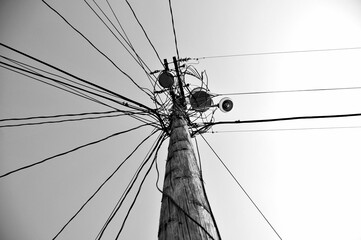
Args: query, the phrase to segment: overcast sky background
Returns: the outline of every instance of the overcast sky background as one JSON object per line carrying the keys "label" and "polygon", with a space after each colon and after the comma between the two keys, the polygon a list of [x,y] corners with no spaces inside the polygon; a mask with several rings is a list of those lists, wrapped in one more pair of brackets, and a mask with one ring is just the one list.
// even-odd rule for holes
{"label": "overcast sky background", "polygon": [[[360,116],[349,118],[217,126],[204,136],[257,204],[283,239],[361,240],[360,146],[361,128]],[[247,53],[361,47],[361,2],[357,0],[317,0],[191,1],[173,1],[173,6],[180,57],[199,57]],[[33,240],[51,239],[116,167],[153,128],[147,127],[109,140],[4,178],[0,179],[0,238],[6,240]],[[154,103],[39,0],[2,0],[0,7],[0,41],[60,68],[152,107]],[[194,66],[200,71],[207,70],[211,92],[218,93],[353,87],[361,87],[361,50],[335,51],[205,59]],[[120,117],[116,118],[0,129],[0,174],[140,124],[132,118]],[[223,167],[204,141],[198,137],[207,193],[223,239],[271,240],[278,238]],[[215,114],[216,121],[258,119],[320,115],[360,113],[361,90],[348,90],[247,95],[232,96],[235,108],[227,115],[219,111]],[[7,118],[104,111],[108,108],[0,68],[0,119]],[[154,136],[136,154],[57,239],[94,239],[122,193],[127,183],[154,141]],[[48,1],[55,8],[142,86],[151,87],[146,76],[86,5],[83,1]],[[156,173],[153,169],[146,182],[120,239],[157,239],[161,195],[155,187]],[[130,1],[160,56],[169,60],[176,54],[168,4],[166,0]],[[110,0],[135,48],[152,70],[161,70],[161,66],[125,2]],[[134,193],[106,233],[105,239],[114,239]],[[165,142],[158,159],[162,184],[168,142]],[[353,127],[347,128],[241,132],[247,130],[323,128],[329,127]],[[18,57],[1,47],[1,55]],[[105,7],[104,1],[96,1]]]}

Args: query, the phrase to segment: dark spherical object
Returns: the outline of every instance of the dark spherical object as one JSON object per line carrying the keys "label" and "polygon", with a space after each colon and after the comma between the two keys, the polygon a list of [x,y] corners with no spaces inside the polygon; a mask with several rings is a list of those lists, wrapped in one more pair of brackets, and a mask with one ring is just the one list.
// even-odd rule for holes
{"label": "dark spherical object", "polygon": [[158,76],[158,78],[159,84],[164,88],[171,88],[173,86],[174,82],[174,77],[171,73],[164,71]]}

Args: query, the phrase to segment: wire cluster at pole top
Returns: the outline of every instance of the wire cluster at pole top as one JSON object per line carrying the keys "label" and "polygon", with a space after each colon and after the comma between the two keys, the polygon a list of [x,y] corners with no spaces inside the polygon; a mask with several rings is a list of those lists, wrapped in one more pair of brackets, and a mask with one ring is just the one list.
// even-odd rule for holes
{"label": "wire cluster at pole top", "polygon": [[222,112],[227,112],[231,110],[233,106],[233,102],[228,98],[221,99],[219,103],[215,104],[213,100],[217,95],[210,92],[206,71],[199,72],[193,65],[188,63],[189,58],[181,59],[177,60],[174,56],[172,62],[168,63],[167,59],[164,59],[164,69],[152,72],[151,74],[157,75],[157,81],[153,86],[154,102],[161,121],[162,121],[165,132],[169,132],[170,126],[170,117],[174,112],[181,113],[188,123],[191,135],[206,132],[212,125],[215,121],[214,114],[219,108]]}

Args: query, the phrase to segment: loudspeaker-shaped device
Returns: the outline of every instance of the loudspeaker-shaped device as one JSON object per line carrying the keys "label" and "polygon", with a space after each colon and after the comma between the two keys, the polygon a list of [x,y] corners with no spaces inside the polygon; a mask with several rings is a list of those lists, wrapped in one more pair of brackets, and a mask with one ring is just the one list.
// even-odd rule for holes
{"label": "loudspeaker-shaped device", "polygon": [[223,112],[227,112],[231,111],[233,107],[233,103],[231,99],[227,97],[221,99],[218,105],[219,109]]}

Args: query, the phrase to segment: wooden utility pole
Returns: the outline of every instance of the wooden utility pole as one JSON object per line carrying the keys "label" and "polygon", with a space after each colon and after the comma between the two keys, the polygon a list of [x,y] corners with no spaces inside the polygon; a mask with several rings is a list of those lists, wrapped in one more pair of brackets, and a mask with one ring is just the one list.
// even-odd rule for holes
{"label": "wooden utility pole", "polygon": [[[217,240],[221,239],[206,195],[201,174],[197,162],[191,140],[187,122],[188,117],[185,110],[186,105],[183,87],[178,66],[178,62],[174,56],[173,61],[178,81],[179,95],[175,95],[171,86],[174,83],[172,79],[165,79],[163,86],[168,87],[171,95],[173,103],[172,112],[170,117],[170,136],[163,189],[163,192],[158,237],[159,240]],[[164,59],[165,71],[168,71],[168,63]]]}
{"label": "wooden utility pole", "polygon": [[171,125],[170,136],[163,189],[163,193],[158,236],[158,240],[208,240],[212,239],[219,240],[220,236],[206,196],[199,169],[195,155],[187,125],[182,108],[174,109],[171,118]]}
{"label": "wooden utility pole", "polygon": [[209,204],[206,197],[199,169],[191,142],[187,124],[185,120],[180,112],[173,112],[172,118],[171,128],[163,190],[159,229],[158,236],[158,240],[207,240],[212,239],[219,240],[220,238]]}

